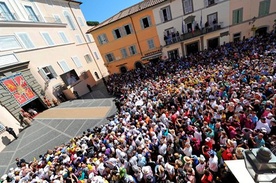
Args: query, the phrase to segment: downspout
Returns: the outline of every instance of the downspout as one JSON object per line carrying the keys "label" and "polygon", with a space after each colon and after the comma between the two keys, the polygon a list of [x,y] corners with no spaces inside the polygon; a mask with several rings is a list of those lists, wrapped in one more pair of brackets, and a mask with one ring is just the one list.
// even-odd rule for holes
{"label": "downspout", "polygon": [[135,28],[133,22],[133,20],[131,16],[129,16],[131,21],[132,26],[133,24],[133,28],[135,35],[136,41],[138,45],[138,47],[140,51],[140,55],[142,56],[142,52],[138,39]]}
{"label": "downspout", "polygon": [[68,5],[70,9],[71,13],[72,13],[75,20],[79,29],[84,40],[86,45],[87,45],[88,48],[91,55],[92,55],[93,59],[96,64],[97,68],[101,75],[101,79],[102,78],[104,79],[103,75],[99,67],[95,58],[91,49],[89,45],[89,43],[87,43],[86,38],[83,32],[82,31],[82,30],[73,11],[70,4],[71,0],[69,2],[68,0]]}

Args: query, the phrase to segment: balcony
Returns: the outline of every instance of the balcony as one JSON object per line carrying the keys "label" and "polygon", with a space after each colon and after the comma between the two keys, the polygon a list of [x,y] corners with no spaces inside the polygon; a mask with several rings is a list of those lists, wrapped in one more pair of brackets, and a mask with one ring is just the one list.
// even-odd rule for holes
{"label": "balcony", "polygon": [[181,35],[165,39],[164,40],[166,44],[165,46],[169,45],[183,41],[199,36],[207,34],[218,30],[222,29],[222,26],[223,22],[218,23],[218,24],[203,28],[204,29],[199,29],[189,32],[182,34]]}
{"label": "balcony", "polygon": [[159,48],[152,49],[145,52],[144,53],[143,55],[145,55],[141,57],[141,60],[148,60],[160,57],[162,54],[162,52],[161,47],[157,47]]}

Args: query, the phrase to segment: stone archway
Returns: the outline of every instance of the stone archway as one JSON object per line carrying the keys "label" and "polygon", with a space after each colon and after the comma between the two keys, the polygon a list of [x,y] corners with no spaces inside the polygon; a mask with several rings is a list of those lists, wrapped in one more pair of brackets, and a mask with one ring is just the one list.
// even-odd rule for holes
{"label": "stone archway", "polygon": [[135,64],[135,69],[139,69],[138,68],[142,69],[143,68],[143,64],[141,62],[137,61]]}
{"label": "stone archway", "polygon": [[268,27],[262,27],[258,28],[255,32],[255,35],[263,35],[267,34]]}
{"label": "stone archway", "polygon": [[127,72],[127,68],[125,66],[121,66],[123,67],[120,67],[120,72],[122,73],[126,73]]}

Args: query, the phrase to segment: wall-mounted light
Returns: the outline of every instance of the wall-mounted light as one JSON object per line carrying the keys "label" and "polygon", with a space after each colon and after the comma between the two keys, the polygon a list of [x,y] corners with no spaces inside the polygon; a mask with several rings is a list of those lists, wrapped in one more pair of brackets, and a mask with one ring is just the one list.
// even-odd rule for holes
{"label": "wall-mounted light", "polygon": [[249,21],[249,25],[253,24],[256,20],[257,18],[255,16],[252,18],[253,19]]}

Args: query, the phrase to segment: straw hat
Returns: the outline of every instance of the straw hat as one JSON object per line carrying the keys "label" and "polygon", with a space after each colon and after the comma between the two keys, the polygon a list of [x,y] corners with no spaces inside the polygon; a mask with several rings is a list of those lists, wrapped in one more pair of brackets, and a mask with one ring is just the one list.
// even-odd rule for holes
{"label": "straw hat", "polygon": [[189,157],[187,156],[186,155],[183,159],[185,163],[192,163],[192,159]]}

